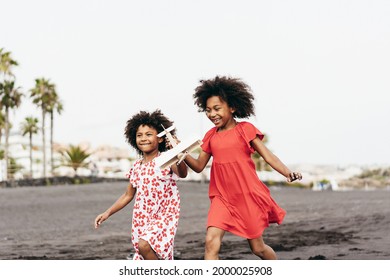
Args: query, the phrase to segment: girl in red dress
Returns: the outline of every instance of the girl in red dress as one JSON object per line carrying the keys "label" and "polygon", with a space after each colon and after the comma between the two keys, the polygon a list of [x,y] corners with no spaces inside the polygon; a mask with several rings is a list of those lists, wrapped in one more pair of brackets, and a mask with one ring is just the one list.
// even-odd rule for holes
{"label": "girl in red dress", "polygon": [[255,126],[248,122],[239,122],[234,118],[247,118],[254,114],[254,97],[248,85],[236,78],[218,77],[210,80],[202,80],[201,85],[197,87],[194,96],[195,104],[199,107],[199,111],[206,112],[207,116],[215,126],[206,133],[203,140],[202,149],[197,160],[188,155],[185,160],[188,166],[196,172],[202,172],[212,155],[213,159],[211,170],[209,189],[209,196],[211,203],[208,215],[206,239],[205,244],[205,259],[217,259],[223,237],[226,231],[242,237],[246,238],[253,253],[263,259],[276,259],[276,255],[273,249],[264,243],[262,236],[264,230],[272,223],[281,223],[286,213],[273,199],[268,188],[257,176],[255,165],[250,154],[257,151],[271,167],[287,178],[288,183],[303,177],[299,172],[292,172],[261,141],[264,136]]}
{"label": "girl in red dress", "polygon": [[[159,154],[167,149],[167,145],[165,137],[160,138],[156,135],[164,129],[161,125],[167,128],[174,124],[162,114],[159,109],[152,113],[141,111],[128,120],[125,130],[125,136],[130,145],[135,148],[142,157],[135,162],[128,175],[129,180],[129,184],[124,194],[109,208],[103,213],[97,216],[95,220],[95,228],[97,228],[107,219],[113,214],[125,207],[136,196],[133,210],[132,229],[132,241],[135,251],[133,259],[138,260],[155,260],[160,259],[169,260],[173,260],[173,253],[174,239],[178,224],[180,208],[180,198],[178,189],[176,183],[178,177],[184,178],[187,174],[187,167],[184,162],[162,169],[156,166],[155,159]],[[174,135],[174,130],[170,132]]]}

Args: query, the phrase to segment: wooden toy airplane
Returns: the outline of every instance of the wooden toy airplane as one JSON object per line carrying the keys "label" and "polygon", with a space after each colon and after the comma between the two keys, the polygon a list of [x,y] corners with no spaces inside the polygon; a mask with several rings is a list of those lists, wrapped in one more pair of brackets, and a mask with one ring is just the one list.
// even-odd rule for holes
{"label": "wooden toy airplane", "polygon": [[163,125],[164,130],[156,136],[161,137],[166,136],[169,140],[173,148],[163,153],[155,159],[156,165],[161,168],[165,168],[172,165],[176,163],[178,165],[184,160],[186,156],[197,148],[202,144],[202,141],[200,140],[190,142],[186,141],[177,143],[170,132],[176,127],[172,126],[166,129]]}

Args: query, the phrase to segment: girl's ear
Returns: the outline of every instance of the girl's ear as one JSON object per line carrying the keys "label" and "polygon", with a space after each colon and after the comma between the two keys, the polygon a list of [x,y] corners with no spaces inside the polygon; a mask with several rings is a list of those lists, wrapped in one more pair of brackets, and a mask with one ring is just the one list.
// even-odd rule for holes
{"label": "girl's ear", "polygon": [[231,107],[230,106],[230,110],[232,114],[236,111],[236,109]]}
{"label": "girl's ear", "polygon": [[158,143],[162,143],[164,140],[164,138],[163,137],[159,137],[158,139]]}

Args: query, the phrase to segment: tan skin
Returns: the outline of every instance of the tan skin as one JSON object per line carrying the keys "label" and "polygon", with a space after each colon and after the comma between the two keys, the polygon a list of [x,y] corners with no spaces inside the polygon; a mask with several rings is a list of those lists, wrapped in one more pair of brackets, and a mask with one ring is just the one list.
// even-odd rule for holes
{"label": "tan skin", "polygon": [[[153,160],[159,153],[158,148],[158,144],[164,140],[161,138],[157,137],[158,131],[152,127],[141,125],[137,130],[136,137],[137,147],[142,151],[143,157],[143,164]],[[136,193],[136,189],[130,183],[126,189],[125,193],[120,196],[115,203],[104,212],[98,215],[95,220],[94,223],[96,229],[106,220],[112,215],[122,209],[132,201]],[[140,253],[145,260],[155,260],[159,259],[147,241],[140,239],[139,242],[139,249]],[[183,162],[178,165],[175,164],[171,166],[172,170],[175,174],[181,178],[185,178],[187,175],[187,165]]]}
{"label": "tan skin", "polygon": [[[219,131],[229,130],[234,128],[237,123],[233,117],[234,108],[229,107],[227,103],[217,96],[212,96],[207,100],[206,111],[207,117],[212,121]],[[283,164],[281,160],[268,149],[257,136],[250,144],[264,159],[271,167],[281,174],[286,177],[287,181],[291,182],[298,179],[302,179],[302,175],[297,172],[291,172],[289,168]],[[219,255],[222,239],[226,231],[216,227],[208,227],[206,232],[205,249],[205,260],[214,260],[219,259]],[[254,239],[247,239],[252,252],[260,258],[269,260],[277,258],[273,249],[264,243],[262,236]],[[186,157],[185,161],[190,168],[199,173],[204,169],[210,159],[211,155],[201,150],[198,158],[196,159],[190,156]]]}

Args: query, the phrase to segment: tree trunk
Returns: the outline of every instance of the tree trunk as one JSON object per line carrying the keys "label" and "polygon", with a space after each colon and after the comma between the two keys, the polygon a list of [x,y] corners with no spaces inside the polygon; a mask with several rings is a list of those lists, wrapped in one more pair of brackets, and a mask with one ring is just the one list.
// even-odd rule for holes
{"label": "tree trunk", "polygon": [[50,157],[51,167],[51,171],[52,177],[54,174],[54,168],[53,151],[53,129],[54,115],[53,111],[51,112],[50,113],[50,146]]}
{"label": "tree trunk", "polygon": [[30,177],[33,178],[33,166],[32,168],[33,164],[32,151],[33,146],[32,143],[32,134],[30,131],[29,135],[30,147],[30,156],[29,154],[30,158]]}
{"label": "tree trunk", "polygon": [[46,147],[45,130],[45,112],[46,111],[42,110],[42,140],[43,162],[43,177],[46,178]]}
{"label": "tree trunk", "polygon": [[5,175],[4,179],[5,181],[8,180],[9,176],[9,159],[8,161],[9,155],[8,156],[9,148],[9,124],[8,120],[9,118],[9,114],[8,107],[6,107],[5,110],[5,147],[4,151],[5,167]]}

